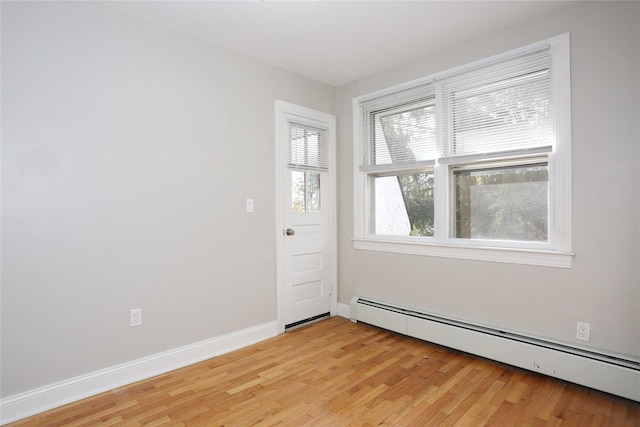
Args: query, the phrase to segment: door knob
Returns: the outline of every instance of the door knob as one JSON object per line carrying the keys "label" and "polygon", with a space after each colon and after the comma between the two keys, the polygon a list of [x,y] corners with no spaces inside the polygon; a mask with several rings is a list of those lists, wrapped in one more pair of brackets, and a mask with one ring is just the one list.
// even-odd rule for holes
{"label": "door knob", "polygon": [[295,234],[295,230],[291,228],[287,228],[285,231],[285,233],[287,236],[291,236]]}

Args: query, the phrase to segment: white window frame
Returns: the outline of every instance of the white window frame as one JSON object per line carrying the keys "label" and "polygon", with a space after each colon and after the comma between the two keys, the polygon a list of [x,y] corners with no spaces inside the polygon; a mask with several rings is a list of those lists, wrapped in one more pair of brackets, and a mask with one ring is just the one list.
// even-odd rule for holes
{"label": "white window frame", "polygon": [[[567,268],[571,268],[573,256],[571,249],[571,101],[570,78],[570,34],[566,33],[540,42],[433,75],[362,96],[353,99],[354,157],[354,249],[462,259]],[[463,239],[451,237],[453,196],[450,182],[452,178],[451,165],[435,163],[435,237],[397,236],[371,234],[369,226],[369,207],[368,172],[360,169],[361,129],[359,118],[362,104],[373,99],[392,95],[434,82],[454,75],[527,54],[547,47],[551,50],[554,112],[554,143],[550,152],[544,154],[548,160],[549,184],[549,242],[496,241],[473,239]]]}

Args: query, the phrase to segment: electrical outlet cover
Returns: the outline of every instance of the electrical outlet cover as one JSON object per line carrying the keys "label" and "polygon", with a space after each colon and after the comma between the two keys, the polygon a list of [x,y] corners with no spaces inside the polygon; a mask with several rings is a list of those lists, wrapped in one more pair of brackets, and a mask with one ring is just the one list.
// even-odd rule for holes
{"label": "electrical outlet cover", "polygon": [[590,325],[589,323],[581,322],[577,322],[576,337],[576,338],[580,340],[589,342],[590,340]]}
{"label": "electrical outlet cover", "polygon": [[140,326],[142,323],[142,313],[141,308],[136,308],[138,309],[131,309],[130,312],[130,325],[131,327]]}

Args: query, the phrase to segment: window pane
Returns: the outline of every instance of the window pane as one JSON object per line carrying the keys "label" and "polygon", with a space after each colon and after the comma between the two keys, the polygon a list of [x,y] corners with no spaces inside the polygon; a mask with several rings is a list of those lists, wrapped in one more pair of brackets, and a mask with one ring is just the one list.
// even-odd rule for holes
{"label": "window pane", "polygon": [[306,178],[306,212],[320,212],[320,174],[316,172],[305,172]]}
{"label": "window pane", "polygon": [[454,149],[457,154],[485,153],[551,145],[552,133],[551,124],[549,72],[545,71],[515,78],[498,85],[489,85],[486,89],[466,95],[456,94],[451,107],[456,116],[452,123],[455,140]]}
{"label": "window pane", "polygon": [[292,212],[305,212],[305,195],[304,172],[300,171],[291,171],[292,189]]}
{"label": "window pane", "polygon": [[433,236],[434,212],[434,173],[424,173],[415,173],[403,174],[392,176],[371,176],[372,185],[373,215],[376,219],[372,221],[372,233],[377,234],[396,235]]}
{"label": "window pane", "polygon": [[292,212],[320,212],[320,173],[307,171],[291,171],[292,187]]}
{"label": "window pane", "polygon": [[325,131],[293,123],[290,126],[290,144],[289,165],[292,167],[304,167],[312,169],[316,169],[326,170],[328,166],[328,143]]}
{"label": "window pane", "polygon": [[407,163],[428,160],[435,158],[436,148],[436,141],[435,106],[430,103],[425,105],[412,106],[390,111],[378,112],[374,113],[374,140],[372,146],[374,153],[374,165]]}
{"label": "window pane", "polygon": [[549,149],[553,142],[553,95],[551,75],[551,53],[547,50],[543,50],[451,77],[443,82],[443,135],[442,158],[460,156],[534,149]]}
{"label": "window pane", "polygon": [[524,165],[500,168],[454,171],[454,176],[456,191],[456,237],[461,238],[524,241],[548,241],[548,168],[546,164]]}

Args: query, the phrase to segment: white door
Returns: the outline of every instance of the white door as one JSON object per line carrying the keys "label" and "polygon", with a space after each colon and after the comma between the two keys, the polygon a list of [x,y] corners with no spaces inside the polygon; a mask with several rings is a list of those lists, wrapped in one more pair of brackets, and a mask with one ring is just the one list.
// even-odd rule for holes
{"label": "white door", "polygon": [[333,170],[335,161],[334,135],[336,122],[333,116],[278,101],[276,107],[278,156],[277,163],[279,188],[278,207],[278,265],[279,323],[282,329],[335,313],[336,300],[334,286],[336,274],[335,255],[335,174]]}

